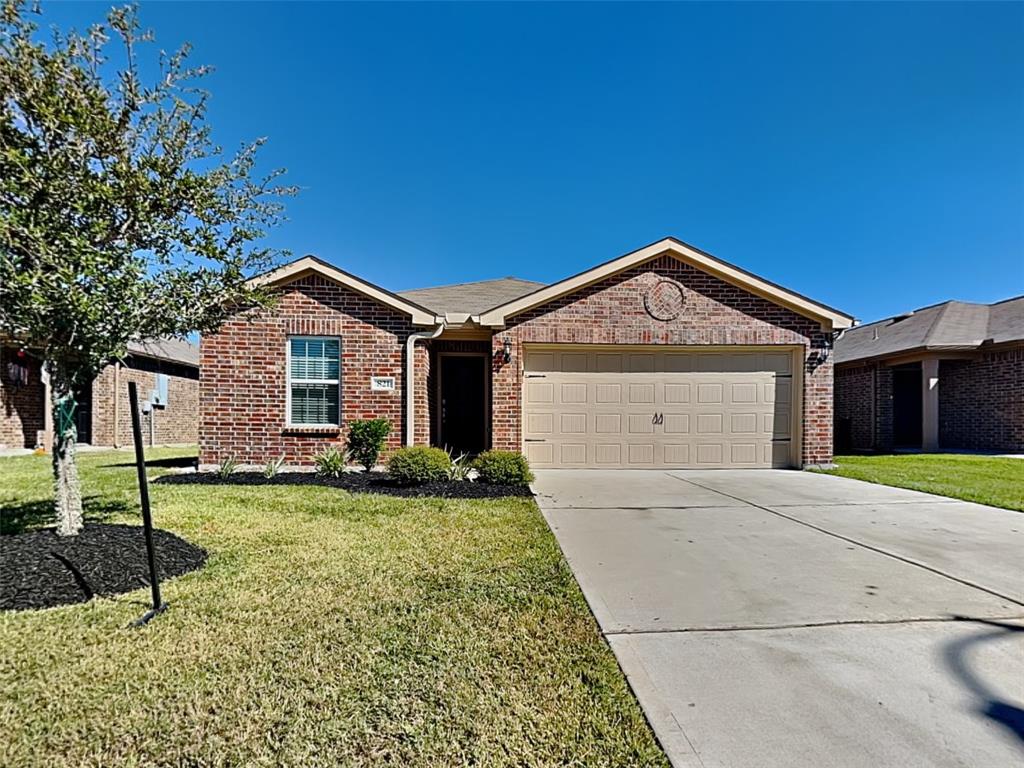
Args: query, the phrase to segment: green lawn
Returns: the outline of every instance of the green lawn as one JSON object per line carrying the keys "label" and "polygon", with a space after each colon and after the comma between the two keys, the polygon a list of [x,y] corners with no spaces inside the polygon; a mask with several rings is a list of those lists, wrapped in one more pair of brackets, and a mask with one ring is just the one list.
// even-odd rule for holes
{"label": "green lawn", "polygon": [[834,459],[838,467],[830,473],[867,481],[927,492],[1005,508],[1024,511],[1024,460],[983,456],[951,454],[905,454],[872,456],[839,456]]}
{"label": "green lawn", "polygon": [[[170,610],[140,630],[125,627],[145,610],[146,590],[53,610],[0,613],[0,766],[155,766],[511,765],[612,766],[667,764],[537,508],[531,500],[405,500],[308,487],[222,487],[151,485],[155,522],[210,551],[207,567],[163,585]],[[129,452],[81,454],[88,515],[111,521],[137,521],[136,492]],[[49,465],[47,457],[0,458],[0,512],[8,530],[36,525],[48,506]],[[166,450],[153,452],[153,458],[182,455]]]}

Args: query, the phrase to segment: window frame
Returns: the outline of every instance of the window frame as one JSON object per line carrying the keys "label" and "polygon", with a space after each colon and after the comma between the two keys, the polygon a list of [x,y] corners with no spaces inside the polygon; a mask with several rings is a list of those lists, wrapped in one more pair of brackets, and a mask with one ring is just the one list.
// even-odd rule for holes
{"label": "window frame", "polygon": [[[337,429],[341,427],[343,420],[342,379],[343,375],[342,366],[342,340],[340,336],[333,336],[298,334],[288,334],[286,338],[286,407],[285,420],[286,428],[305,429]],[[293,379],[291,372],[292,366],[291,346],[294,339],[314,341],[338,341],[338,379]],[[312,423],[292,422],[292,389],[295,384],[301,385],[306,384],[326,385],[334,384],[338,393],[338,415],[337,422]]]}

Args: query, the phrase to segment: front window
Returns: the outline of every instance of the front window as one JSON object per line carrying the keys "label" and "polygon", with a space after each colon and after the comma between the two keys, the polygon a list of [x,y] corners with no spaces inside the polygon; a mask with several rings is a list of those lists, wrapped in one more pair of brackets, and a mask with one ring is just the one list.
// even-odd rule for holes
{"label": "front window", "polygon": [[293,337],[289,339],[288,380],[288,411],[290,424],[302,426],[340,426],[340,342],[339,338],[319,337]]}

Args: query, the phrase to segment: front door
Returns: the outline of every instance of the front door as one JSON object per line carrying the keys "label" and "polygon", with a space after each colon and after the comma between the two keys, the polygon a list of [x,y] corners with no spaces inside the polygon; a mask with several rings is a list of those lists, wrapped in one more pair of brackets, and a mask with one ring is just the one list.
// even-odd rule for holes
{"label": "front door", "polygon": [[440,421],[439,444],[456,455],[478,453],[486,449],[488,444],[486,410],[487,357],[482,355],[441,354],[440,359]]}
{"label": "front door", "polygon": [[920,364],[916,363],[905,367],[893,368],[893,443],[895,447],[912,448],[920,448],[922,443],[922,373]]}
{"label": "front door", "polygon": [[92,440],[91,428],[92,424],[92,386],[90,382],[79,389],[75,391],[76,408],[74,416],[78,443],[90,444]]}

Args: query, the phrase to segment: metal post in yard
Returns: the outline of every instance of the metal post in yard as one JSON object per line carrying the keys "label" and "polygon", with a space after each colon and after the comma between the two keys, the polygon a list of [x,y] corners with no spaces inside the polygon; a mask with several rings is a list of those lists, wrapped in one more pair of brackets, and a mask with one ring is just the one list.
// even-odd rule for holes
{"label": "metal post in yard", "polygon": [[128,382],[133,431],[133,435],[143,521],[152,596],[153,607],[133,623],[137,626],[144,625],[159,613],[165,611],[167,606],[161,599],[155,556],[155,550],[152,529],[152,522],[145,465],[140,414],[136,382]]}

